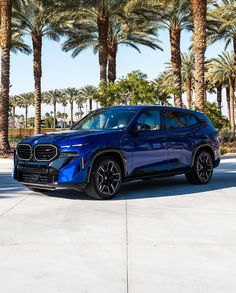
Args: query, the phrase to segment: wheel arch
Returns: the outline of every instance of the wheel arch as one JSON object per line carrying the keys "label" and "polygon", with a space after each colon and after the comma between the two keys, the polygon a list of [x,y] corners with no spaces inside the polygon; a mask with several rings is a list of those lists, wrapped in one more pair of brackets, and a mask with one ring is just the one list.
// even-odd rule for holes
{"label": "wheel arch", "polygon": [[193,167],[197,153],[201,152],[199,151],[204,151],[204,150],[208,152],[209,152],[210,156],[211,155],[213,163],[214,165],[215,159],[215,154],[213,149],[211,145],[209,144],[203,144],[199,145],[195,148],[192,156],[191,167]]}
{"label": "wheel arch", "polygon": [[127,173],[127,162],[125,157],[123,153],[120,149],[103,149],[105,150],[100,150],[93,155],[90,166],[88,171],[87,178],[87,182],[89,182],[91,177],[92,171],[92,169],[94,165],[97,160],[104,156],[110,156],[117,160],[121,168],[122,172],[123,179],[126,177]]}

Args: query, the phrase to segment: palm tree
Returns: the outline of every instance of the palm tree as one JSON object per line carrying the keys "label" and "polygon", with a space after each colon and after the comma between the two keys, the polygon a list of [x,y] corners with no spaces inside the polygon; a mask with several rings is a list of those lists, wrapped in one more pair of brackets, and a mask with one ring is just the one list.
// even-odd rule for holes
{"label": "palm tree", "polygon": [[19,107],[25,108],[25,128],[29,127],[28,126],[28,108],[32,105],[34,104],[34,95],[31,91],[30,93],[24,93],[19,95],[18,97],[19,103]]}
{"label": "palm tree", "polygon": [[[227,78],[223,75],[224,73],[222,66],[219,62],[217,62],[214,60],[210,60],[207,62],[206,83],[209,84],[210,84],[210,86],[216,89],[217,99],[218,110],[221,112],[222,112],[222,90],[224,85],[227,84]],[[228,102],[228,112],[229,114],[228,117],[230,121],[230,105]]]}
{"label": "palm tree", "polygon": [[51,1],[31,0],[24,0],[15,12],[15,26],[21,29],[22,34],[30,36],[32,40],[33,54],[33,68],[35,88],[35,133],[41,133],[41,104],[42,100],[41,91],[42,63],[42,46],[43,38],[47,37],[55,41],[59,41],[59,31],[58,27],[54,21],[52,15],[48,13],[47,4],[51,4]]}
{"label": "palm tree", "polygon": [[235,81],[236,75],[235,77],[234,58],[234,53],[224,52],[222,54],[218,55],[218,58],[215,58],[211,60],[216,63],[217,66],[216,66],[214,70],[215,74],[220,75],[222,75],[227,81],[228,86],[229,90],[230,106],[230,118],[231,128],[234,134],[235,130],[235,117],[234,112],[235,104],[234,106],[235,101],[234,97],[235,87]]}
{"label": "palm tree", "polygon": [[[60,98],[60,104],[63,106],[64,110],[62,114],[61,112],[61,117],[63,120],[63,128],[67,127],[66,126],[66,124],[65,120],[68,116],[68,114],[66,112],[66,106],[68,105],[68,101],[66,96],[63,92],[63,91],[62,89],[62,94]],[[58,113],[60,112],[57,112],[57,116],[59,119]]]}
{"label": "palm tree", "polygon": [[195,56],[195,109],[204,112],[205,96],[205,62],[206,40],[207,36],[206,31],[206,26],[207,4],[207,0],[191,0],[192,5],[192,9],[194,29],[194,37],[193,48]]}
{"label": "palm tree", "polygon": [[10,107],[12,110],[12,119],[13,123],[12,124],[13,128],[15,128],[15,123],[16,111],[15,113],[16,107],[18,107],[20,103],[19,102],[19,96],[15,95],[14,96],[10,96]]}
{"label": "palm tree", "polygon": [[1,34],[0,32],[1,38],[1,87],[0,110],[0,126],[1,124],[0,133],[0,149],[3,153],[7,153],[10,147],[8,140],[8,133],[9,101],[9,89],[10,83],[9,79],[10,75],[10,59],[11,37],[11,27],[12,5],[12,0],[1,0],[0,6],[1,28]]}
{"label": "palm tree", "polygon": [[62,99],[62,103],[66,104],[65,103],[66,100],[69,103],[70,107],[70,122],[72,127],[73,123],[74,109],[74,100],[75,102],[80,94],[80,90],[79,90],[75,88],[67,88],[63,90],[62,89],[62,94],[64,97],[65,101],[63,100]]}
{"label": "palm tree", "polygon": [[53,127],[55,130],[57,122],[56,124],[57,109],[57,105],[60,101],[62,94],[62,92],[61,91],[56,89],[57,90],[50,90],[46,92],[43,93],[43,97],[44,103],[49,104],[51,104],[53,107]]}
{"label": "palm tree", "polygon": [[160,101],[161,105],[167,105],[171,104],[167,101],[172,98],[174,94],[175,96],[175,87],[173,77],[173,72],[171,67],[167,67],[167,69],[160,74],[154,81],[154,84],[158,93],[158,97]]}
{"label": "palm tree", "polygon": [[108,78],[109,82],[114,82],[116,79],[116,64],[118,48],[120,45],[124,45],[136,49],[140,54],[141,52],[138,46],[141,45],[148,47],[154,50],[158,49],[162,50],[159,45],[160,43],[157,32],[158,27],[155,23],[146,20],[142,17],[127,17],[113,16],[110,20],[109,26],[108,45]]}
{"label": "palm tree", "polygon": [[86,101],[84,97],[81,93],[81,90],[79,94],[77,97],[76,101],[75,101],[77,105],[78,109],[78,112],[74,115],[78,116],[79,119],[81,119],[84,113],[82,109],[83,109],[83,105]]}
{"label": "palm tree", "polygon": [[[100,81],[106,83],[107,81],[108,50],[108,45],[109,25],[111,17],[115,15],[122,14],[124,6],[127,2],[127,0],[102,0],[87,0],[85,1],[68,1],[60,6],[60,11],[63,11],[63,13],[68,12],[68,21],[68,25],[71,26],[71,22],[76,20],[77,24],[89,27],[92,20],[92,35],[94,32],[94,25],[97,26],[95,30],[97,34],[98,44],[99,61],[100,71]],[[86,36],[90,38],[89,34]],[[64,11],[62,10],[64,6]]]}
{"label": "palm tree", "polygon": [[[154,49],[161,49],[158,43],[160,42],[157,38],[157,26],[152,23],[148,22],[143,18],[126,18],[118,16],[111,16],[109,24],[108,47],[108,78],[110,82],[114,82],[116,78],[116,62],[118,46],[122,44],[133,48],[141,52],[137,45],[144,45]],[[72,57],[76,57],[81,51],[92,46],[96,54],[99,48],[99,37],[97,29],[96,19],[92,14],[92,18],[87,23],[76,23],[66,31],[67,38],[62,47],[65,52],[72,51]]]}
{"label": "palm tree", "polygon": [[182,30],[190,30],[192,27],[191,23],[192,19],[191,6],[191,2],[188,0],[165,0],[153,1],[143,0],[145,1],[137,0],[132,0],[127,3],[126,7],[126,11],[147,11],[149,16],[151,11],[152,18],[154,15],[154,19],[160,23],[161,27],[168,30],[169,34],[171,49],[171,63],[173,71],[173,77],[176,91],[174,105],[181,107],[182,105],[182,87],[181,64],[181,52],[180,48],[181,34]]}
{"label": "palm tree", "polygon": [[155,4],[154,8],[152,12],[158,23],[160,23],[160,27],[169,31],[169,35],[171,51],[171,62],[173,74],[173,78],[176,91],[175,96],[174,105],[178,107],[182,107],[182,87],[181,64],[181,52],[180,48],[181,42],[181,33],[182,31],[190,28],[191,18],[191,9],[189,0],[171,0],[167,1],[160,1],[159,5]]}
{"label": "palm tree", "polygon": [[235,0],[222,0],[220,4],[217,2],[215,5],[216,8],[210,11],[212,18],[218,19],[218,23],[217,30],[212,31],[208,38],[210,43],[213,43],[219,40],[224,40],[225,42],[225,50],[231,44],[232,44],[234,53],[234,59],[235,75],[236,73],[236,34],[235,7],[236,7]]}
{"label": "palm tree", "polygon": [[194,76],[194,56],[193,52],[188,52],[190,53],[183,53],[181,54],[182,66],[182,77],[184,84],[185,89],[187,94],[187,104],[189,109],[192,109],[193,101],[192,96],[193,92]]}
{"label": "palm tree", "polygon": [[93,98],[94,100],[97,94],[97,90],[98,91],[96,87],[91,85],[87,85],[89,86],[86,86],[80,89],[80,95],[86,102],[88,99],[89,103],[89,111],[92,111],[93,109],[92,110]]}

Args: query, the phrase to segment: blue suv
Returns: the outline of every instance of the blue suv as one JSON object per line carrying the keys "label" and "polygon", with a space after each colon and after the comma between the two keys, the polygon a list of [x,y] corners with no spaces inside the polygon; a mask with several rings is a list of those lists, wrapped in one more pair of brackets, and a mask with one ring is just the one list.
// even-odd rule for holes
{"label": "blue suv", "polygon": [[185,174],[188,181],[193,184],[205,184],[209,182],[213,173],[213,168],[217,167],[220,161],[219,144],[216,131],[210,120],[203,113],[171,107],[153,106],[116,106],[97,110],[91,113],[74,125],[71,130],[67,131],[35,135],[22,139],[16,148],[14,160],[14,178],[34,190],[42,189],[51,190],[58,188],[72,188],[85,191],[91,197],[97,199],[108,199],[114,196],[119,190],[122,182],[134,180]]}

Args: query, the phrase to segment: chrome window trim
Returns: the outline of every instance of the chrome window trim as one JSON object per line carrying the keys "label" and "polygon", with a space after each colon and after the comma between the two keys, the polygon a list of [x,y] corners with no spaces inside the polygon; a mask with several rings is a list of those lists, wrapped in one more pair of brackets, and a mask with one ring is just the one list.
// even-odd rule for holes
{"label": "chrome window trim", "polygon": [[[33,155],[32,146],[29,144],[23,144],[21,143],[17,145],[17,156],[20,160],[25,161],[30,161],[31,160]],[[23,145],[22,146],[24,145],[27,146],[31,147],[30,148],[30,153],[31,155],[29,159],[24,159],[19,156],[19,151],[18,150],[19,146]]]}
{"label": "chrome window trim", "polygon": [[[55,145],[51,144],[38,144],[34,147],[34,151],[33,153],[35,161],[42,162],[49,162],[53,160],[54,158],[58,156],[58,149]],[[49,160],[38,160],[35,155],[35,151],[37,147],[38,147],[40,146],[51,146],[55,148],[56,149],[56,153],[54,157]]]}

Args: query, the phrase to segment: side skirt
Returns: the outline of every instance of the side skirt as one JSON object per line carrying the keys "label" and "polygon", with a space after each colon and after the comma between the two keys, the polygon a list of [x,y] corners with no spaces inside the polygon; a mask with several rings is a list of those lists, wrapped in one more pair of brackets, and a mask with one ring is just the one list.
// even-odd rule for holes
{"label": "side skirt", "polygon": [[124,178],[124,182],[128,182],[136,180],[147,179],[161,178],[170,177],[177,175],[180,175],[185,173],[191,170],[191,169],[189,166],[188,168],[184,168],[173,170],[171,170],[163,172],[152,173],[146,174],[131,174],[131,175]]}

